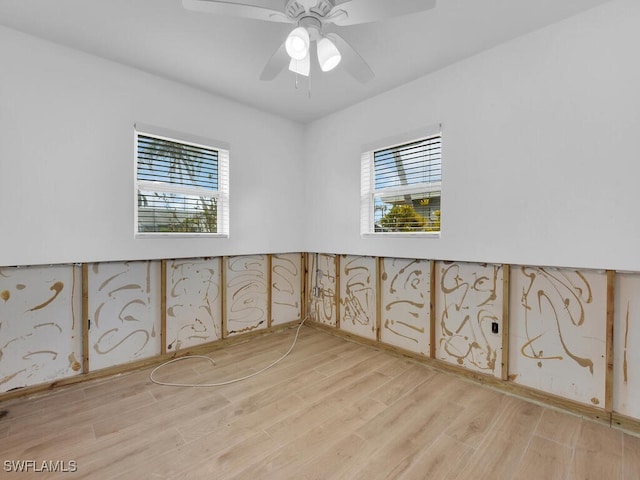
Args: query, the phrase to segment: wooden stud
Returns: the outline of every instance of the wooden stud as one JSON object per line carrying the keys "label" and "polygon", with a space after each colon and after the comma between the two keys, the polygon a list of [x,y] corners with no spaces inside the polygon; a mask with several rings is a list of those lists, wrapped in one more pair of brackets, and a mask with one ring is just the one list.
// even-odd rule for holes
{"label": "wooden stud", "polygon": [[161,312],[160,338],[161,342],[161,354],[163,355],[167,353],[166,343],[167,341],[167,294],[167,260],[163,259],[161,262],[160,294]]}
{"label": "wooden stud", "polygon": [[430,292],[430,310],[429,319],[430,337],[429,341],[430,345],[430,351],[429,356],[432,360],[436,358],[436,260],[430,260],[430,280],[429,284]]}
{"label": "wooden stud", "polygon": [[82,342],[83,373],[89,373],[89,311],[88,280],[88,264],[84,263],[82,265]]}
{"label": "wooden stud", "polygon": [[340,267],[341,269],[340,255],[335,254],[334,258],[335,270],[335,290],[334,294],[336,310],[335,314],[336,316],[336,329],[340,329]]}
{"label": "wooden stud", "polygon": [[503,293],[502,318],[502,353],[501,376],[501,380],[508,381],[509,359],[509,323],[510,301],[510,265],[505,264],[502,266],[503,270],[502,295]]}
{"label": "wooden stud", "polygon": [[226,278],[227,258],[228,257],[224,256],[220,258],[220,275],[221,297],[221,310],[222,338],[224,339],[228,337],[227,312],[227,301],[226,297],[227,291]]}
{"label": "wooden stud", "polygon": [[308,286],[305,290],[305,303],[308,309],[308,315],[309,319],[314,319],[314,307],[315,303],[313,297],[313,288],[315,287],[314,274],[314,267],[316,259],[317,253],[310,254],[306,254],[305,274],[306,282]]}
{"label": "wooden stud", "polygon": [[267,257],[267,304],[267,328],[270,328],[272,325],[272,293],[273,287],[272,282],[273,274],[272,276],[273,261],[272,254],[268,254]]}
{"label": "wooden stud", "polygon": [[381,340],[382,316],[382,279],[384,271],[384,258],[380,257],[376,257],[376,302],[376,339],[379,343]]}
{"label": "wooden stud", "polygon": [[605,384],[605,403],[604,408],[606,412],[613,412],[613,406],[614,354],[614,320],[615,290],[616,272],[613,270],[606,270],[606,280],[607,284],[606,289],[606,361]]}
{"label": "wooden stud", "polygon": [[307,309],[306,293],[307,289],[306,290],[307,281],[306,283],[307,273],[307,254],[303,252],[300,255],[300,299],[299,297],[300,305],[300,320],[305,318],[311,313]]}

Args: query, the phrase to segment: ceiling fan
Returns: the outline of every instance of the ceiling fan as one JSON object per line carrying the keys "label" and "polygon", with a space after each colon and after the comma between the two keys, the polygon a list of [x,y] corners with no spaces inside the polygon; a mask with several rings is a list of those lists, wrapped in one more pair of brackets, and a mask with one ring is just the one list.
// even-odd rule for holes
{"label": "ceiling fan", "polygon": [[379,21],[386,18],[420,12],[433,8],[437,0],[255,0],[251,4],[224,0],[182,0],[183,7],[188,10],[274,22],[292,24],[296,26],[267,62],[260,76],[261,80],[272,80],[288,65],[289,70],[303,76],[309,76],[312,56],[311,43],[316,42],[316,57],[322,71],[327,72],[333,69],[340,63],[358,82],[365,83],[374,78],[374,73],[366,62],[344,38],[332,31],[326,31],[326,25],[334,25],[340,27]]}

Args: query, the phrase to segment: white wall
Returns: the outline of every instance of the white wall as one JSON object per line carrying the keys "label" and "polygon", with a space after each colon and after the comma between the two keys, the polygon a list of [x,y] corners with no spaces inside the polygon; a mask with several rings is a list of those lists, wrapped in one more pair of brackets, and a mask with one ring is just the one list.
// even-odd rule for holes
{"label": "white wall", "polygon": [[[437,72],[304,127],[293,122],[126,67],[30,37],[5,28],[0,28],[0,187],[0,265],[15,265],[304,251],[582,267],[640,270],[640,225],[635,205],[640,205],[640,87],[640,65],[636,58],[640,39],[640,4],[634,0],[616,0]],[[226,141],[231,145],[231,239],[133,239],[133,125],[136,121]],[[439,239],[361,239],[359,232],[359,159],[362,144],[439,122],[443,123],[443,232]]]}
{"label": "white wall", "polygon": [[[6,28],[0,28],[0,216],[0,266],[52,263],[185,257],[301,251],[303,236],[295,219],[303,216],[302,197],[303,153],[303,128],[296,123],[129,68],[25,35]],[[230,173],[231,191],[231,237],[227,239],[134,239],[133,210],[134,122],[149,124],[228,142],[231,147]]]}
{"label": "white wall", "polygon": [[[640,270],[640,63],[637,56],[640,43],[640,1],[618,0],[515,40],[311,124],[307,129],[307,198],[309,225],[306,241],[307,251],[582,267]],[[443,170],[442,233],[439,239],[361,239],[359,232],[359,177],[361,145],[435,123],[443,123]]]}

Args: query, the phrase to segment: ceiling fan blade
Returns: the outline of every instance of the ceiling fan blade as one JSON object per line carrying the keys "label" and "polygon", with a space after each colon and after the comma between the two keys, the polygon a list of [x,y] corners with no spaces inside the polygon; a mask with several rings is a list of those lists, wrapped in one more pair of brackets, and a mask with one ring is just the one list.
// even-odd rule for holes
{"label": "ceiling fan blade", "polygon": [[342,2],[336,1],[336,5],[331,11],[328,16],[330,22],[340,26],[345,26],[379,21],[387,18],[421,12],[434,8],[436,4],[436,0],[398,0],[394,1],[384,0],[348,0]]}
{"label": "ceiling fan blade", "polygon": [[285,67],[289,62],[290,58],[287,53],[283,42],[280,46],[274,53],[269,60],[265,66],[260,76],[260,80],[266,81],[270,81],[274,79]]}
{"label": "ceiling fan blade", "polygon": [[366,83],[375,77],[374,73],[366,62],[355,50],[350,44],[339,35],[335,33],[329,33],[325,35],[335,44],[342,56],[342,59],[340,65],[344,68],[357,80],[362,83]]}
{"label": "ceiling fan blade", "polygon": [[292,20],[284,14],[282,10],[283,6],[282,0],[262,0],[259,5],[231,2],[233,1],[205,0],[182,0],[182,5],[186,10],[223,15],[282,23],[292,23]]}

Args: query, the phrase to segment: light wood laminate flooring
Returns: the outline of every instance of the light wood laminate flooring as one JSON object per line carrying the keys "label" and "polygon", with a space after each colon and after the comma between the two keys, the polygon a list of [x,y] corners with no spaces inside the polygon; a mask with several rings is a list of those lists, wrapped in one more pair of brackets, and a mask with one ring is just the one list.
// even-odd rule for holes
{"label": "light wood laminate flooring", "polygon": [[[45,394],[0,403],[0,409],[7,412],[0,420],[0,478],[181,479],[452,479],[555,479],[640,480],[640,439],[592,421],[540,406],[367,346],[359,345],[305,326],[291,355],[273,369],[244,382],[216,388],[187,388],[159,386],[149,382],[149,369],[64,387]],[[210,353],[218,365],[196,359],[180,361],[159,372],[158,378],[168,381],[208,383],[246,375],[270,363],[289,348],[296,330],[289,329]],[[76,473],[7,473],[7,461],[34,460],[40,468],[43,461],[76,462]]]}

